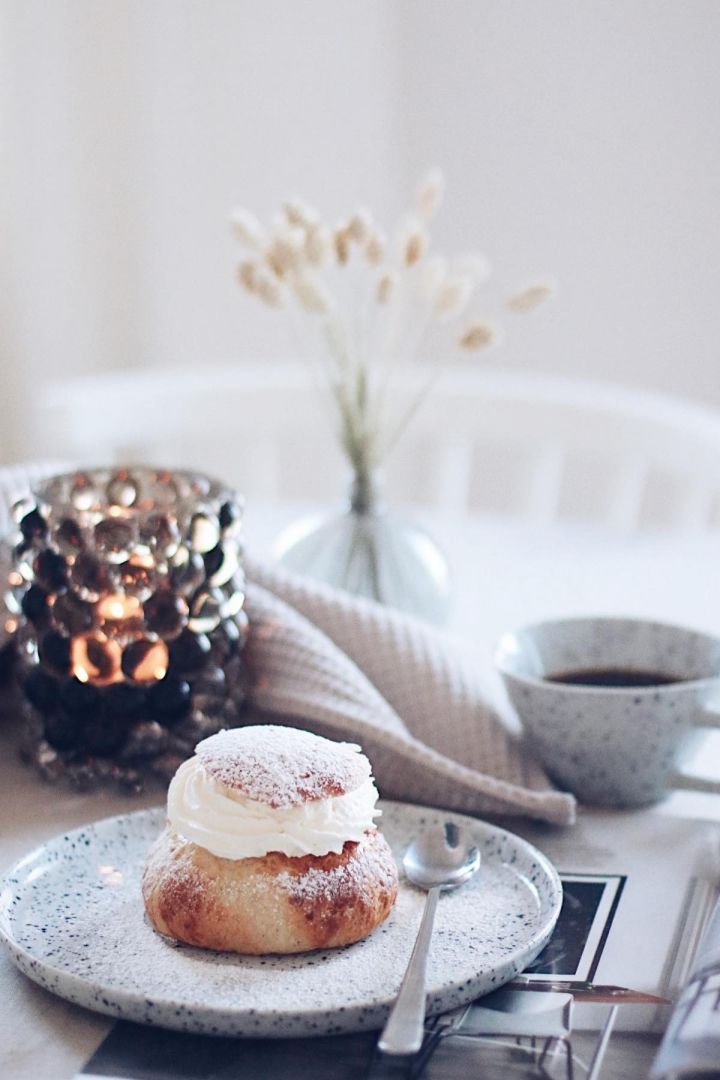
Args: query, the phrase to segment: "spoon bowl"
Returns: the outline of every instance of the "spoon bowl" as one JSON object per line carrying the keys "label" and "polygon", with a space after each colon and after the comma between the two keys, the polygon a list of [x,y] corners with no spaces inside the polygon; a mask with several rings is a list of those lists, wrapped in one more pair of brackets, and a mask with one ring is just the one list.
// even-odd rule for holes
{"label": "spoon bowl", "polygon": [[468,831],[449,821],[425,830],[411,842],[403,858],[403,868],[409,881],[427,891],[424,911],[414,948],[399,993],[378,1043],[379,1049],[384,1053],[394,1055],[408,1055],[416,1052],[421,1046],[424,1026],[426,965],[436,907],[442,890],[457,888],[469,880],[480,866],[480,852]]}
{"label": "spoon bowl", "polygon": [[480,866],[480,853],[474,842],[464,829],[451,822],[446,822],[441,826],[426,830],[412,841],[403,857],[403,869],[409,881],[426,890],[436,887],[443,889],[458,887],[470,878]]}

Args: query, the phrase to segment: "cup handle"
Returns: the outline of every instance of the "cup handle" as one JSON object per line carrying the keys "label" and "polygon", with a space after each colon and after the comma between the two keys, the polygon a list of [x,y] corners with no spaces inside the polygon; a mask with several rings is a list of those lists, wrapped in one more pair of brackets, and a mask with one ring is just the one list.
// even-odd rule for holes
{"label": "cup handle", "polygon": [[668,783],[668,787],[672,790],[681,790],[708,793],[720,793],[720,778],[716,779],[678,771],[670,776]]}
{"label": "cup handle", "polygon": [[[682,790],[709,793],[720,793],[720,778],[713,778],[685,772],[680,770],[675,773],[669,778],[668,786],[674,790]],[[694,726],[710,729],[720,729],[720,702],[715,707],[706,704],[693,720]]]}
{"label": "cup handle", "polygon": [[695,717],[693,721],[694,726],[710,728],[720,729],[720,701],[714,707],[710,705],[705,704]]}

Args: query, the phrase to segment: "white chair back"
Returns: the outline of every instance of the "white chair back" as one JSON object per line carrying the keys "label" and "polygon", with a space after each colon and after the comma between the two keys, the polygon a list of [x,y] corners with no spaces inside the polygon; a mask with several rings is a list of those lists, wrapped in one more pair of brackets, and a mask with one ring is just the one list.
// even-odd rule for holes
{"label": "white chair back", "polygon": [[[518,514],[538,523],[565,517],[603,523],[626,530],[644,527],[703,528],[720,525],[720,412],[695,404],[613,385],[521,373],[451,369],[442,376],[387,461],[384,471],[388,502],[432,506],[457,517],[476,510]],[[242,364],[189,371],[136,371],[59,380],[47,387],[38,404],[34,442],[39,453],[90,464],[145,461],[162,465],[196,467],[220,476],[254,499],[290,498],[324,504],[337,500],[348,475],[336,439],[337,418],[302,365]],[[409,378],[395,387],[398,401],[417,383]]]}

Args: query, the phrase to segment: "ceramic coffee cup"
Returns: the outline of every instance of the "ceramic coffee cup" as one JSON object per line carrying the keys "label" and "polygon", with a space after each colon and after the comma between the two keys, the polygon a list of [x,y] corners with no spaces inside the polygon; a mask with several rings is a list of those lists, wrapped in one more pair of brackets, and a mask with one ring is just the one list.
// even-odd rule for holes
{"label": "ceramic coffee cup", "polygon": [[720,781],[684,773],[683,767],[696,750],[704,728],[720,728],[720,638],[676,626],[635,619],[596,617],[549,620],[503,635],[496,650],[495,662],[532,748],[554,780],[585,803],[629,807],[654,803],[675,788],[720,792]]}

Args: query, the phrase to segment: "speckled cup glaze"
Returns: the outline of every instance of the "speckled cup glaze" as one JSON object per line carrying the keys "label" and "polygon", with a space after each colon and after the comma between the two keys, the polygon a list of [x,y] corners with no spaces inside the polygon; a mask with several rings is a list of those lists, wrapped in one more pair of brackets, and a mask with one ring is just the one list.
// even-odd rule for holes
{"label": "speckled cup glaze", "polygon": [[[545,621],[502,636],[494,660],[532,748],[556,782],[590,804],[631,807],[652,804],[676,788],[720,792],[720,781],[687,774],[681,770],[704,736],[702,728],[720,728],[720,638],[676,626],[635,619],[589,617]],[[561,672],[604,667],[667,672],[685,681],[638,688],[575,685],[548,681],[548,676]]]}

